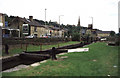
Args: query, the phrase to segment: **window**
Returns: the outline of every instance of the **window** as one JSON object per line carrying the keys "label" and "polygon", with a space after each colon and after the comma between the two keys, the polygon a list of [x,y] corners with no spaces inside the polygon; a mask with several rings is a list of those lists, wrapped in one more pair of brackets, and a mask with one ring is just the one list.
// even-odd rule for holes
{"label": "window", "polygon": [[23,31],[28,31],[28,26],[24,26],[23,29]]}
{"label": "window", "polygon": [[23,34],[24,34],[28,35],[29,31],[29,27],[28,24],[23,24]]}
{"label": "window", "polygon": [[36,33],[37,31],[37,27],[35,25],[34,30]]}
{"label": "window", "polygon": [[34,34],[34,37],[37,38],[37,34]]}

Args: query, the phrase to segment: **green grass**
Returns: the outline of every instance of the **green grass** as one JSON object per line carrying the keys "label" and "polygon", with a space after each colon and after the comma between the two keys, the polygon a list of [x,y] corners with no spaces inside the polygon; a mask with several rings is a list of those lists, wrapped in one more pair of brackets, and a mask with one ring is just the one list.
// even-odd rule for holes
{"label": "green grass", "polygon": [[[21,53],[21,52],[26,50],[26,47],[25,44],[21,50],[20,46],[16,48],[10,49],[9,51],[9,55],[5,54],[5,52],[3,50],[2,55],[3,56],[11,56],[15,54]],[[40,51],[40,46],[32,45],[28,45],[27,50],[28,51]],[[42,45],[42,50],[52,49],[50,48],[54,47],[58,47],[58,43],[51,45]],[[74,41],[70,41],[70,42],[59,43],[59,47],[63,46],[68,45],[79,43],[81,42]]]}
{"label": "green grass", "polygon": [[[57,48],[59,44],[59,47],[69,45],[79,43],[81,42],[75,41],[71,41],[69,42],[63,43],[59,43],[52,45],[42,45],[42,50],[52,49],[50,48],[55,47]],[[31,45],[29,46],[27,51],[40,51],[40,46],[35,46]]]}
{"label": "green grass", "polygon": [[[118,73],[118,67],[116,68],[112,67],[115,65],[119,66],[118,65],[118,47],[114,47],[108,46],[104,43],[102,43],[98,42],[98,43],[91,44],[85,47],[89,47],[90,48],[89,52],[77,53],[70,53],[63,55],[58,55],[60,56],[57,58],[61,59],[59,58],[63,56],[68,56],[68,58],[56,61],[49,60],[45,63],[43,63],[39,66],[35,67],[31,67],[17,71],[8,73],[3,73],[3,76],[107,76],[109,74],[112,76],[116,76],[118,75],[117,71]],[[92,61],[95,60],[97,61]]]}

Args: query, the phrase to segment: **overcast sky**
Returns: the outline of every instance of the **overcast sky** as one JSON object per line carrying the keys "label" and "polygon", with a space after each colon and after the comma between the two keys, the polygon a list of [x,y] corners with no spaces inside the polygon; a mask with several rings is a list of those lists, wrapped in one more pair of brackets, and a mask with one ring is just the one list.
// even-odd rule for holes
{"label": "overcast sky", "polygon": [[119,0],[0,0],[0,13],[5,13],[9,15],[24,17],[29,18],[30,15],[32,15],[34,19],[45,20],[45,8],[47,9],[46,12],[46,20],[49,21],[54,21],[59,22],[59,17],[60,15],[64,15],[65,16],[61,16],[60,21],[62,23],[66,25],[66,24],[77,25],[79,16],[80,16],[80,19],[81,25],[87,27],[88,25],[88,24],[92,23],[92,21],[91,17],[93,17],[93,28],[95,28],[106,31],[110,31],[112,30],[116,32],[118,32],[118,4]]}

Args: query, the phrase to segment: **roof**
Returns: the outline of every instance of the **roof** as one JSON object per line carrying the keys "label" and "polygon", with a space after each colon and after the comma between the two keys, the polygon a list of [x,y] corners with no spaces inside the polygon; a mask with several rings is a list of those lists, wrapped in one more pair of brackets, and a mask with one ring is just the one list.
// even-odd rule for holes
{"label": "roof", "polygon": [[26,24],[34,26],[41,26],[42,28],[43,24],[42,26],[38,21],[37,22],[34,18],[33,21],[30,21],[29,19],[18,17],[14,17],[12,21],[10,22],[16,21],[14,20],[21,21]]}
{"label": "roof", "polygon": [[25,18],[21,18],[22,21],[30,25],[37,26],[41,26],[41,24],[35,20],[33,18],[33,21],[29,21],[31,20]]}
{"label": "roof", "polygon": [[59,27],[49,26],[50,29],[55,30],[60,30],[60,28]]}

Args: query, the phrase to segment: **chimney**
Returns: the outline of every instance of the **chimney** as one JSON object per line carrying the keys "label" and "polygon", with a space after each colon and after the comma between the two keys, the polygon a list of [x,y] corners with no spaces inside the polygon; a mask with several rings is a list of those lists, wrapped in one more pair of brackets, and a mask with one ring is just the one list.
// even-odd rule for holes
{"label": "chimney", "polygon": [[88,24],[88,29],[93,29],[93,24]]}
{"label": "chimney", "polygon": [[33,16],[29,16],[29,20],[33,22]]}

